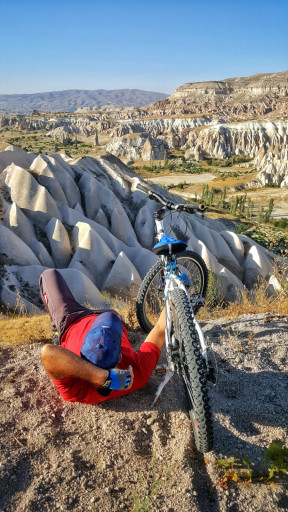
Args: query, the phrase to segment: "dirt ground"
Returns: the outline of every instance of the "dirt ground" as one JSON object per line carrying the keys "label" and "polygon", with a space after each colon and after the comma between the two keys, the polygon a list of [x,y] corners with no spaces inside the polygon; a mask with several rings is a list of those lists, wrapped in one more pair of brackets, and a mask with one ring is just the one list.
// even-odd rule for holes
{"label": "dirt ground", "polygon": [[[213,418],[215,442],[214,451],[202,456],[196,451],[186,410],[186,400],[181,381],[176,378],[166,386],[155,407],[150,407],[160,377],[154,374],[146,387],[127,397],[96,406],[64,403],[43,370],[39,355],[41,344],[21,345],[1,344],[0,419],[1,442],[0,463],[0,512],[88,511],[115,512],[121,511],[194,512],[278,512],[288,510],[288,477],[284,475],[272,485],[267,483],[268,469],[264,459],[264,451],[275,439],[287,444],[288,422],[288,405],[287,401],[288,381],[287,364],[288,330],[287,318],[273,318],[267,323],[264,315],[246,315],[233,321],[222,319],[202,324],[216,359],[219,377],[217,386],[209,389]],[[217,469],[216,460],[224,458],[235,457],[240,459],[248,455],[253,473],[253,483],[229,482],[227,489],[221,487],[221,470]],[[140,333],[130,333],[131,342],[136,349],[145,337]]]}
{"label": "dirt ground", "polygon": [[203,173],[198,175],[196,174],[190,175],[192,174],[180,174],[174,175],[164,176],[153,178],[148,178],[152,183],[160,185],[167,185],[176,184],[184,181],[188,184],[199,184],[208,183],[214,180],[215,176],[210,173]]}

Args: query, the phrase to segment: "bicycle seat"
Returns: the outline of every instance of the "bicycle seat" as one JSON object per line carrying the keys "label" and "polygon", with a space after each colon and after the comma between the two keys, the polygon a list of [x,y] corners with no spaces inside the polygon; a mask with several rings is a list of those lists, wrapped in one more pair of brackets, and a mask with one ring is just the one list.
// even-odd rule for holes
{"label": "bicycle seat", "polygon": [[174,239],[171,237],[167,235],[163,235],[161,239],[153,248],[153,252],[157,255],[164,255],[166,256],[182,252],[187,248],[187,244],[185,242]]}

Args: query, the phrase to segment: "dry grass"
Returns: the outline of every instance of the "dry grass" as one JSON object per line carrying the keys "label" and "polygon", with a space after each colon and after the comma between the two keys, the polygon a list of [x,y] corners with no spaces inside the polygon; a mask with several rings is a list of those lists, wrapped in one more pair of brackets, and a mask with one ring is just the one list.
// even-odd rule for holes
{"label": "dry grass", "polygon": [[273,291],[268,282],[264,279],[259,279],[258,283],[249,291],[246,287],[242,290],[239,290],[238,299],[234,302],[225,303],[223,294],[221,294],[221,289],[217,288],[217,277],[208,289],[205,307],[197,315],[200,320],[214,319],[224,317],[228,317],[231,319],[235,319],[240,316],[246,314],[264,314],[268,317],[273,316],[288,316],[288,270],[287,266],[280,271],[276,266],[273,274],[278,281],[281,287],[279,291]]}
{"label": "dry grass", "polygon": [[23,314],[25,315],[20,315],[13,314],[13,315],[0,317],[0,342],[3,343],[21,344],[39,342],[49,342],[52,338],[53,334],[50,328],[50,320],[48,314],[33,315]]}
{"label": "dry grass", "polygon": [[[6,310],[0,317],[0,343],[9,344],[42,343],[51,342],[56,333],[51,331],[50,318],[47,313],[39,314],[35,315],[26,313],[24,304],[19,297],[18,305],[13,311]],[[140,330],[136,315],[135,306],[135,298],[129,298],[125,299],[107,294],[105,296],[110,307],[118,311],[123,317],[127,329],[134,331]],[[86,304],[88,308],[93,306]]]}

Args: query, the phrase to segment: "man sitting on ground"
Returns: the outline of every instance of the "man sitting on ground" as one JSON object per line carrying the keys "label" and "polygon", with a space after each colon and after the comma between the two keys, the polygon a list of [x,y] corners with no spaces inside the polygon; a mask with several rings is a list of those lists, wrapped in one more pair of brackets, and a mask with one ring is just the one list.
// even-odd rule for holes
{"label": "man sitting on ground", "polygon": [[41,296],[51,318],[51,329],[58,332],[59,345],[47,344],[41,349],[41,356],[45,369],[65,401],[92,404],[115,398],[132,392],[144,386],[148,381],[158,361],[165,339],[166,314],[163,310],[155,326],[137,352],[132,349],[121,317],[115,310],[92,310],[82,306],[75,299],[60,272],[54,269],[47,269],[40,277],[40,290]]}

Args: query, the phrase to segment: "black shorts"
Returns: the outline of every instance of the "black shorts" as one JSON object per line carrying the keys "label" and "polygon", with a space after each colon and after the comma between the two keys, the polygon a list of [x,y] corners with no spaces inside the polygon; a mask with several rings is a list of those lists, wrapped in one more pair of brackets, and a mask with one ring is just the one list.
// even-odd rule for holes
{"label": "black shorts", "polygon": [[117,314],[122,319],[118,313],[111,309],[93,310],[85,307],[76,301],[69,288],[65,280],[59,271],[55,269],[47,269],[41,274],[39,283],[41,298],[51,318],[51,329],[58,332],[59,343],[65,331],[73,322],[85,316],[93,314],[100,314],[106,311],[111,311]]}

